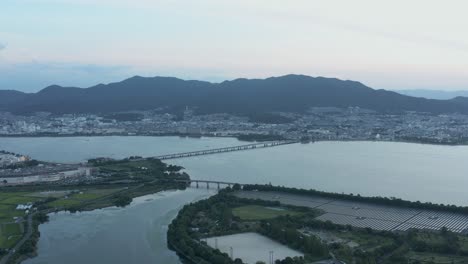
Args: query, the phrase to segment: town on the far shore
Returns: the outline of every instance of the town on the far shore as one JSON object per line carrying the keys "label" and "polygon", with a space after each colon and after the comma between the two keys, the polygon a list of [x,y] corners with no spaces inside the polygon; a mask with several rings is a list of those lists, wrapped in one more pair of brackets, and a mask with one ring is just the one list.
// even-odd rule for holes
{"label": "town on the far shore", "polygon": [[314,107],[303,113],[297,113],[275,112],[266,114],[238,115],[223,113],[200,115],[194,110],[187,107],[183,113],[173,114],[166,112],[164,108],[147,111],[139,111],[99,114],[64,114],[60,115],[43,112],[39,112],[27,115],[17,115],[6,112],[0,112],[0,136],[66,136],[89,135],[151,135],[228,136],[239,137],[247,140],[278,139],[317,141],[322,140],[363,140],[402,141],[437,144],[466,144],[468,140],[468,115],[454,113],[450,114],[434,114],[421,112],[381,113],[357,107],[340,108],[332,107]]}

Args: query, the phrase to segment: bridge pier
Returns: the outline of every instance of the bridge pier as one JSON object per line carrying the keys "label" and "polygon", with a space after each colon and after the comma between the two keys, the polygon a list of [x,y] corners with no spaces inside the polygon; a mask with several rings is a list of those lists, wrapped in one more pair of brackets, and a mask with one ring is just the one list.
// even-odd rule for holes
{"label": "bridge pier", "polygon": [[220,183],[218,181],[217,186],[218,191],[220,188]]}
{"label": "bridge pier", "polygon": [[199,183],[200,182],[196,181],[196,188],[199,188]]}
{"label": "bridge pier", "polygon": [[209,188],[209,182],[206,182],[206,186],[208,190]]}

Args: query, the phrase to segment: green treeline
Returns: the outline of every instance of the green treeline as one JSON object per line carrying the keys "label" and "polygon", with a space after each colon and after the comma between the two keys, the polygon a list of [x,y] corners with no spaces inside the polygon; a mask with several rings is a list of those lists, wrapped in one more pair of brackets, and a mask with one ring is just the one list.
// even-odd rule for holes
{"label": "green treeline", "polygon": [[[327,246],[321,243],[317,238],[312,236],[306,237],[300,234],[294,227],[293,217],[285,216],[270,220],[262,220],[260,226],[247,230],[239,228],[239,219],[233,216],[231,208],[251,204],[266,206],[279,206],[278,202],[244,199],[238,198],[229,194],[230,190],[229,188],[216,195],[204,200],[184,206],[177,216],[169,226],[168,235],[168,243],[169,247],[177,252],[184,258],[194,263],[211,263],[218,264],[243,263],[241,259],[231,260],[227,254],[210,247],[202,240],[203,238],[194,228],[192,222],[196,215],[201,213],[212,219],[216,219],[219,226],[215,234],[222,235],[251,231],[257,232],[273,239],[287,246],[301,251],[305,253],[306,258],[301,257],[289,258],[276,262],[279,263],[307,263],[305,259],[322,259],[328,257],[328,251]],[[317,216],[314,212],[310,216]],[[302,207],[297,210],[305,210]]]}
{"label": "green treeline", "polygon": [[256,141],[259,142],[268,141],[272,141],[285,140],[285,138],[283,136],[279,135],[274,135],[256,134],[244,134],[246,135],[241,135],[237,136],[237,139],[241,141],[247,141],[252,142]]}

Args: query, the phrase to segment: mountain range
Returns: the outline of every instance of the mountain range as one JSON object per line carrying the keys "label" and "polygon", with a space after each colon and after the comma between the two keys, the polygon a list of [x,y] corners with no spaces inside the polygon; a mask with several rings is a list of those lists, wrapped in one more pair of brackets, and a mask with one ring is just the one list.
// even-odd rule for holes
{"label": "mountain range", "polygon": [[314,77],[299,75],[285,75],[285,76],[262,79],[238,79],[216,83],[202,81],[186,80],[170,77],[145,77],[135,76],[122,81],[108,84],[101,84],[87,88],[65,87],[54,85],[47,87],[36,93],[26,93],[10,90],[0,90],[0,111],[8,111],[13,113],[22,114],[43,111],[57,114],[72,113],[103,113],[154,109],[164,107],[169,112],[178,112],[188,106],[195,109],[200,114],[226,112],[224,113],[247,114],[278,111],[291,112],[302,112],[312,107],[346,107],[355,106],[380,112],[395,113],[406,111],[412,111],[436,113],[449,113],[456,112],[468,114],[468,98],[458,97],[448,100],[438,100],[413,97],[386,90],[376,90],[366,86],[359,82],[332,78]]}
{"label": "mountain range", "polygon": [[399,90],[395,92],[402,94],[415,97],[421,97],[429,99],[439,99],[443,100],[452,99],[456,97],[468,97],[468,92],[467,90],[445,91],[439,90],[417,89],[414,89],[410,90]]}

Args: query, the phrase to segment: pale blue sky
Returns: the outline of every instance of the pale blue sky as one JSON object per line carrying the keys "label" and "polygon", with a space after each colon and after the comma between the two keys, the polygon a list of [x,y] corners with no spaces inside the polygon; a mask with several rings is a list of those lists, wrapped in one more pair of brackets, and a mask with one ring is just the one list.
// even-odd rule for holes
{"label": "pale blue sky", "polygon": [[376,1],[372,0],[294,0],[290,1],[270,0],[183,0],[179,1],[135,0],[1,0],[0,5],[0,89],[15,89],[25,91],[36,91],[50,84],[85,87],[100,83],[115,82],[134,75],[151,76],[172,76],[188,79],[219,81],[241,77],[260,78],[292,73],[358,80],[374,88],[397,89],[419,88],[449,90],[468,90],[468,15],[468,3],[463,0],[411,0]]}

